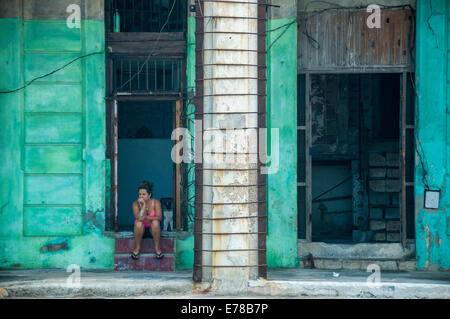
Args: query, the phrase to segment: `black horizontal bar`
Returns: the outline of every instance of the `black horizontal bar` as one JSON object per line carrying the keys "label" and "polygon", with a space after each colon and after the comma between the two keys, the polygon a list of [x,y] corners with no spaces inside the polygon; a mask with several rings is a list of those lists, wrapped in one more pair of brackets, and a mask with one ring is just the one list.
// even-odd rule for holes
{"label": "black horizontal bar", "polygon": [[328,198],[322,199],[318,199],[314,201],[311,202],[315,203],[322,202],[333,201],[337,201],[342,200],[351,199],[354,197],[352,196],[342,196],[338,197]]}

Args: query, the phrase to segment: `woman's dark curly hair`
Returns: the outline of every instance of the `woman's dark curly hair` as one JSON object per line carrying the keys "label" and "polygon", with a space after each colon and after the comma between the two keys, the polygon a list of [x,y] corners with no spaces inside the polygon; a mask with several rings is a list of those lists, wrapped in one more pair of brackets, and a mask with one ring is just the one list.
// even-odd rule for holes
{"label": "woman's dark curly hair", "polygon": [[138,187],[138,193],[140,189],[145,189],[148,193],[148,194],[152,193],[153,189],[153,184],[147,181],[142,181]]}

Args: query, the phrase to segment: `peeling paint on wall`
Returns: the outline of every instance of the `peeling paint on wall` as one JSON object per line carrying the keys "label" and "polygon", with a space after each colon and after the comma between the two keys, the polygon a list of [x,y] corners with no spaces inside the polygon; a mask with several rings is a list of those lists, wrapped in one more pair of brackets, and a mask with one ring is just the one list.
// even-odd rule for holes
{"label": "peeling paint on wall", "polygon": [[57,252],[61,250],[69,250],[68,242],[66,241],[64,241],[60,243],[48,244],[42,247],[41,247],[40,251],[44,253],[49,252]]}
{"label": "peeling paint on wall", "polygon": [[[417,91],[416,108],[416,140],[421,145],[416,155],[415,183],[416,249],[418,269],[429,270],[450,269],[450,242],[447,227],[448,209],[450,202],[450,193],[446,191],[446,184],[447,174],[450,169],[446,156],[450,136],[448,124],[450,118],[448,114],[448,98],[450,93],[447,83],[450,78],[450,70],[447,65],[448,58],[447,41],[450,27],[448,23],[449,13],[448,1],[443,0],[417,2],[417,29],[416,87]],[[423,193],[427,186],[441,190],[440,206],[438,210],[424,209],[424,202]]]}
{"label": "peeling paint on wall", "polygon": [[[75,62],[48,77],[45,82],[38,80],[24,89],[12,94],[1,94],[0,122],[3,126],[0,135],[1,152],[2,164],[0,168],[0,259],[2,268],[64,268],[73,263],[88,268],[113,268],[114,252],[114,239],[107,237],[105,231],[105,103],[104,99],[105,75],[104,54],[96,54]],[[25,10],[30,19],[24,20],[19,9],[18,16],[0,19],[0,33],[9,35],[0,38],[1,59],[9,63],[0,65],[0,90],[9,90],[19,87],[25,82],[55,69],[69,59],[93,52],[102,52],[104,45],[104,20],[82,20],[81,29],[68,29],[65,21],[41,16],[37,19],[29,12]],[[50,7],[61,8],[56,4]]]}

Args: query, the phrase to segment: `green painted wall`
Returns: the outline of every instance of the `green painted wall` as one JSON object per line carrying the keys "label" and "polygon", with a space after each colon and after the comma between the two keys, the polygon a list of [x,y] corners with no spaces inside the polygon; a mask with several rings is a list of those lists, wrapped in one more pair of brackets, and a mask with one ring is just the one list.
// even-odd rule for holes
{"label": "green painted wall", "polygon": [[[419,0],[417,4],[417,16],[416,83],[417,94],[416,111],[416,137],[420,156],[416,155],[415,199],[416,211],[416,252],[419,269],[428,269],[433,270],[450,268],[450,177],[450,107],[450,80],[449,47],[448,42],[450,34],[449,13],[449,3],[445,0],[435,0],[431,1]],[[424,190],[425,186],[423,180],[424,171],[421,164],[420,157],[424,163],[426,174],[426,181],[431,189],[441,189],[440,207],[436,210],[424,209]]]}
{"label": "green painted wall", "polygon": [[[194,139],[195,136],[195,126],[193,121],[195,120],[195,114],[193,114],[195,107],[193,103],[193,99],[188,98],[195,95],[195,21],[195,17],[188,16],[187,23],[187,55],[186,62],[187,66],[186,71],[186,84],[187,82],[186,95],[188,96],[186,112],[188,116],[185,124]],[[176,269],[192,269],[194,260],[194,236],[192,234],[186,238],[176,240],[176,252],[175,265]],[[186,164],[188,173],[187,179],[188,179],[187,185],[190,185],[183,191],[187,191],[184,198],[188,199],[186,210],[191,219],[188,219],[188,232],[193,233],[194,202],[195,187],[194,183],[195,177],[194,163]]]}
{"label": "green painted wall", "polygon": [[[0,133],[0,193],[0,268],[64,268],[73,263],[88,268],[113,268],[114,240],[104,234],[105,224],[105,57],[102,53],[75,61],[65,68],[51,75],[36,81],[26,88],[15,93],[0,94],[0,122],[2,126]],[[90,53],[104,51],[104,22],[100,20],[83,20],[80,28],[69,29],[65,20],[33,20],[18,18],[0,19],[0,58],[0,91],[18,88],[28,81],[54,70],[77,57]]]}
{"label": "green painted wall", "polygon": [[[267,41],[266,46],[268,51],[267,58],[267,126],[269,131],[274,128],[279,129],[279,168],[276,173],[267,175],[267,201],[268,219],[267,252],[267,263],[269,268],[286,267],[293,267],[298,266],[297,253],[297,39],[297,23],[295,18],[283,18],[279,19],[269,19],[267,25]],[[269,155],[276,150],[271,150],[269,141]]]}

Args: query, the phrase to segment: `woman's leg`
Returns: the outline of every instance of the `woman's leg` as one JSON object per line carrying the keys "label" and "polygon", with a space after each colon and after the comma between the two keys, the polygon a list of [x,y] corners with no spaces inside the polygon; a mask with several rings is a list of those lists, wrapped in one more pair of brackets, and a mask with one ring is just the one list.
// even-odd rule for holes
{"label": "woman's leg", "polygon": [[157,254],[161,253],[160,246],[159,248],[160,232],[160,222],[157,220],[153,220],[151,224],[151,229],[152,235],[155,245],[155,250]]}
{"label": "woman's leg", "polygon": [[135,224],[134,229],[135,242],[136,244],[135,248],[133,252],[137,255],[140,251],[141,247],[141,241],[145,230],[144,223],[139,221],[138,220]]}

